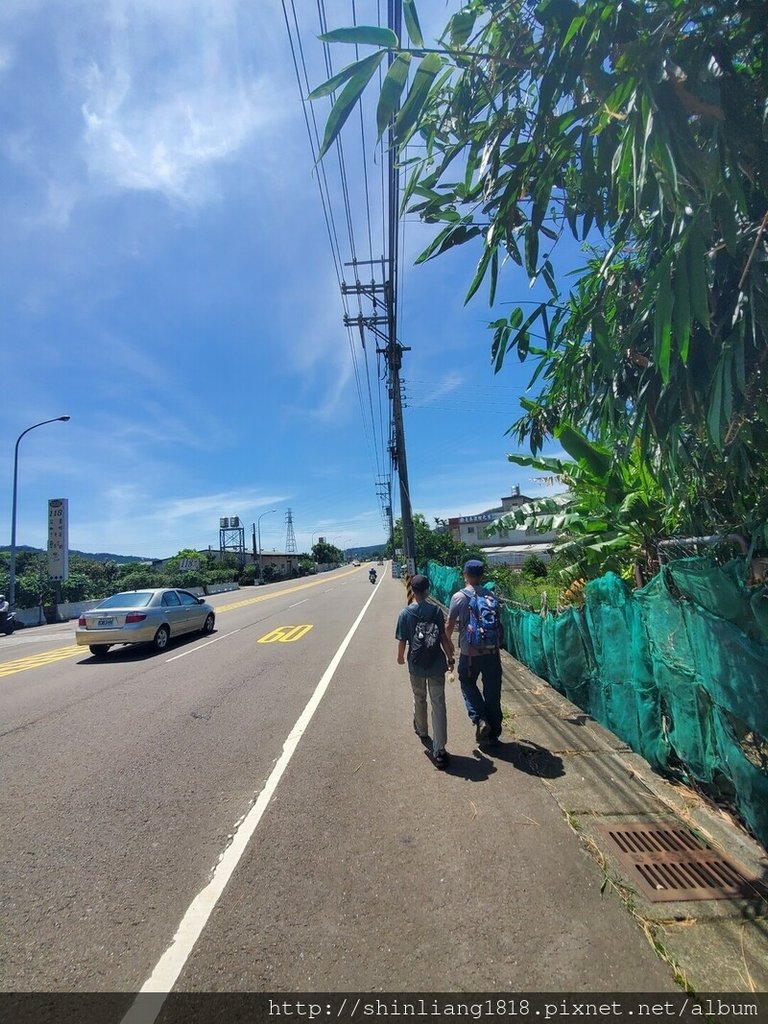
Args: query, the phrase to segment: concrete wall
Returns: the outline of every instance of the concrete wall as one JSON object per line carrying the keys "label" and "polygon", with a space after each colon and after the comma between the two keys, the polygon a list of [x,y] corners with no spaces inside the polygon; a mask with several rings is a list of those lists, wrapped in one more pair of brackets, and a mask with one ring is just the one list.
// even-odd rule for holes
{"label": "concrete wall", "polygon": [[[81,601],[83,602],[63,603],[57,606],[57,614],[56,621],[63,622],[78,618],[82,612],[98,605],[99,600]],[[45,614],[41,606],[30,609],[16,610],[16,618],[26,626],[33,626],[46,624]]]}

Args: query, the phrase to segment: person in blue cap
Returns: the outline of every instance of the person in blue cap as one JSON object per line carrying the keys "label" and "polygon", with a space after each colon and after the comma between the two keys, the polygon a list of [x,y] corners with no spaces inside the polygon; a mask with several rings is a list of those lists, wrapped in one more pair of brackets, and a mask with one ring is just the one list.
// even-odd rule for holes
{"label": "person in blue cap", "polygon": [[[502,729],[501,690],[501,628],[498,611],[498,601],[493,592],[483,586],[484,565],[480,560],[470,559],[464,565],[464,579],[466,586],[452,595],[445,633],[450,637],[458,624],[460,654],[458,668],[458,675],[465,704],[470,719],[475,726],[477,742],[497,743]],[[477,683],[482,679],[482,693]]]}

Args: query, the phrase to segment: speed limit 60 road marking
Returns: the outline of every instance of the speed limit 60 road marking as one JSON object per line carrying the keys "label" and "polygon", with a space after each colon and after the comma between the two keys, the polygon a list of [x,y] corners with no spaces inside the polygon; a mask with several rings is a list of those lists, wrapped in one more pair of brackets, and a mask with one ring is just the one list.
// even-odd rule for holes
{"label": "speed limit 60 road marking", "polygon": [[301,638],[314,627],[310,624],[292,626],[283,626],[277,627],[259,639],[257,643],[288,642],[292,642]]}

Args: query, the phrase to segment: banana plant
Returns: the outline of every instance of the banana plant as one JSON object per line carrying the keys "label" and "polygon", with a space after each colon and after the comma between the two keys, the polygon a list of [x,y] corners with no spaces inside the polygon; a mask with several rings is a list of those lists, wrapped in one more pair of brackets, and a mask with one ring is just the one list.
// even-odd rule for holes
{"label": "banana plant", "polygon": [[561,538],[555,550],[571,556],[574,564],[563,570],[565,576],[593,578],[611,569],[627,577],[636,563],[648,572],[653,570],[656,558],[655,540],[674,530],[677,523],[676,511],[670,506],[657,476],[642,455],[638,441],[634,443],[623,458],[617,458],[615,451],[589,440],[585,434],[567,423],[555,429],[557,439],[571,459],[510,454],[509,461],[541,471],[569,488],[564,494],[534,500],[495,522],[494,529],[524,526],[539,532],[557,532]]}

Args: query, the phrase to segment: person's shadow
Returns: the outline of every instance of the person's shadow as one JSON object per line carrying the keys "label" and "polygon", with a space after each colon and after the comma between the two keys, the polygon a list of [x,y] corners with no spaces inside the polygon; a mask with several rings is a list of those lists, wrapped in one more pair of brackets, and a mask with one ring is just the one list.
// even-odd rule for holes
{"label": "person's shadow", "polygon": [[565,769],[562,759],[544,747],[530,740],[522,741],[500,742],[480,750],[487,758],[509,762],[518,770],[537,777],[552,779],[561,777],[565,775]]}
{"label": "person's shadow", "polygon": [[[451,753],[447,764],[441,774],[462,778],[471,782],[482,782],[487,780],[489,776],[498,770],[491,760],[480,751],[476,750],[473,757],[464,756]],[[431,748],[424,751],[427,756],[432,760]]]}

